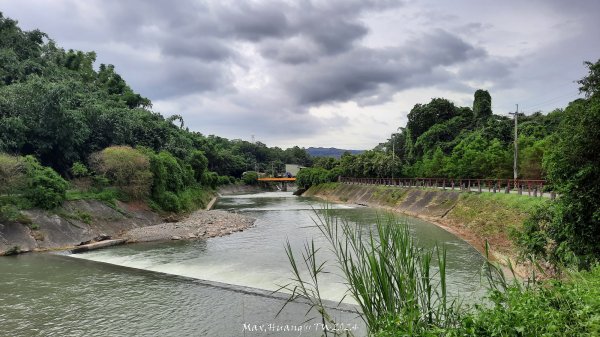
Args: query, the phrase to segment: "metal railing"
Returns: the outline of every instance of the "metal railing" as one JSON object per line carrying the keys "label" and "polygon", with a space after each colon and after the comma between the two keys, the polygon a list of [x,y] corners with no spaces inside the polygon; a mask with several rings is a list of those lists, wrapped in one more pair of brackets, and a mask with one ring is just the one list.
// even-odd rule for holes
{"label": "metal railing", "polygon": [[545,193],[549,193],[549,198],[554,199],[556,195],[553,191],[547,190],[548,186],[546,180],[512,179],[463,179],[441,178],[369,178],[339,177],[338,181],[347,184],[370,185],[377,185],[418,188],[436,188],[453,190],[501,193],[517,193],[521,195],[525,194],[536,197],[541,196]]}

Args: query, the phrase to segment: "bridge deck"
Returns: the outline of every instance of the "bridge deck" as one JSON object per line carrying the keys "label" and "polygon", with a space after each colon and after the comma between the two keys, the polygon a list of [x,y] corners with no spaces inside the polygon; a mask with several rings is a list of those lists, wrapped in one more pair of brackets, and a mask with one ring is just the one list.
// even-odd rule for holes
{"label": "bridge deck", "polygon": [[296,178],[258,178],[258,181],[271,182],[291,182],[296,181]]}

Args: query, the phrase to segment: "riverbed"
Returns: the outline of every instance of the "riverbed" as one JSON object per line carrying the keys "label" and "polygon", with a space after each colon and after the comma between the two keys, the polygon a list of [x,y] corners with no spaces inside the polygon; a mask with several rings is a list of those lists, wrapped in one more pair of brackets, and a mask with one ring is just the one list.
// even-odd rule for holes
{"label": "riverbed", "polygon": [[[318,320],[303,323],[309,318],[317,316],[313,313],[305,316],[307,305],[292,304],[275,317],[285,301],[286,294],[271,293],[289,282],[291,273],[284,247],[287,240],[299,255],[306,241],[314,239],[318,246],[325,244],[314,222],[324,206],[316,199],[293,196],[290,192],[268,192],[264,193],[221,197],[214,208],[238,213],[257,219],[252,228],[223,237],[197,240],[131,244],[75,255],[33,254],[0,259],[0,326],[12,336],[116,336],[125,335],[148,336],[303,336],[320,335]],[[482,256],[464,241],[427,222],[412,218],[402,218],[409,226],[411,233],[422,247],[432,247],[436,242],[445,246],[448,252],[447,272],[450,291],[461,298],[478,297],[482,291],[478,271],[483,262]],[[382,212],[358,206],[329,204],[335,216],[360,226],[370,226]],[[332,264],[321,284],[324,297],[333,301],[342,299],[346,288]],[[338,320],[356,329],[355,334],[361,336],[367,334],[355,313],[332,311]],[[323,260],[331,259],[330,255],[323,249]],[[346,298],[346,309],[353,302]]]}

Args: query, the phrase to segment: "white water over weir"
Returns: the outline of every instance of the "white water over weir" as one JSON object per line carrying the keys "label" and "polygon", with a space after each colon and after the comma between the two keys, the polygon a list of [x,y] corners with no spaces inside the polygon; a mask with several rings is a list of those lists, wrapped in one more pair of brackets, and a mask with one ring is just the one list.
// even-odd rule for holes
{"label": "white water over weir", "polygon": [[[291,192],[268,192],[264,193],[220,197],[213,208],[243,213],[257,219],[255,226],[247,230],[224,237],[192,241],[177,241],[158,243],[142,243],[114,247],[72,255],[76,258],[107,263],[114,265],[208,281],[208,285],[226,288],[231,285],[231,291],[245,291],[252,294],[252,288],[257,288],[256,295],[263,296],[266,292],[278,290],[280,286],[289,283],[292,276],[290,264],[283,248],[287,239],[299,257],[306,242],[312,239],[318,245],[325,246],[325,242],[313,221],[323,205],[315,199],[293,196]],[[411,231],[421,246],[430,247],[437,242],[446,246],[448,252],[447,271],[450,290],[462,297],[468,297],[481,289],[478,272],[483,260],[480,254],[465,242],[433,225],[417,219],[406,218]],[[346,288],[330,253],[327,248],[320,250],[323,259],[329,260],[329,271],[320,282],[323,298],[338,302],[345,295]],[[329,206],[335,215],[361,226],[371,226],[377,216],[377,211],[363,207],[334,204]],[[300,322],[305,321],[304,310],[297,310],[290,315]],[[242,303],[242,316],[257,309]],[[245,336],[265,336],[254,331],[244,331]],[[231,303],[232,308],[240,309],[238,303]],[[267,321],[274,315],[270,313],[262,320]],[[242,324],[243,317],[238,317],[238,327]],[[348,296],[345,301],[351,303],[352,299]],[[356,335],[365,335],[365,331]]]}

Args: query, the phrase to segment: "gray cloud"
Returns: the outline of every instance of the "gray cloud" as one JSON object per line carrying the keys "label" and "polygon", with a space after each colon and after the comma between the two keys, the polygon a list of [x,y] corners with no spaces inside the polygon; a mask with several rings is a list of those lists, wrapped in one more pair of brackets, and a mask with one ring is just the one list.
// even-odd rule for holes
{"label": "gray cloud", "polygon": [[161,49],[163,54],[173,57],[187,57],[195,59],[200,59],[207,62],[224,60],[235,55],[235,51],[229,46],[222,41],[214,38],[194,37],[168,37],[162,42]]}
{"label": "gray cloud", "polygon": [[[347,126],[352,122],[340,112],[328,119],[308,113],[311,108],[352,101],[363,107],[389,102],[398,92],[418,88],[434,88],[462,95],[474,92],[473,86],[484,83],[486,88],[509,94],[517,86],[532,86],[522,92],[543,95],[548,81],[571,81],[581,77],[583,60],[595,61],[600,53],[598,43],[590,33],[600,29],[600,22],[596,17],[600,2],[578,0],[570,2],[537,0],[536,4],[519,3],[518,17],[513,18],[511,9],[508,23],[493,21],[494,8],[509,11],[501,4],[485,4],[463,1],[441,4],[391,0],[206,1],[184,0],[174,2],[139,0],[58,0],[47,2],[0,0],[5,14],[21,21],[26,29],[40,28],[66,48],[98,51],[98,62],[112,63],[135,90],[170,109],[160,112],[183,114],[187,124],[205,132],[234,137],[236,130],[247,136],[252,133],[273,139],[294,135],[306,136]],[[519,35],[520,29],[531,33],[525,37],[537,36],[526,20],[530,17],[544,23],[557,22],[549,34],[558,36],[544,45]],[[369,39],[382,34],[372,22],[389,15],[383,39]],[[495,38],[516,22],[520,25],[519,31],[511,30],[510,42]],[[503,54],[505,50],[521,47],[522,52]],[[515,45],[494,46],[498,41]],[[490,9],[481,13],[482,6]]]}
{"label": "gray cloud", "polygon": [[358,47],[344,54],[320,59],[316,64],[304,64],[286,68],[281,72],[284,85],[298,97],[298,103],[309,106],[332,102],[341,102],[349,100],[357,100],[367,104],[374,104],[383,102],[396,92],[407,88],[442,83],[450,78],[450,74],[439,68],[479,60],[486,58],[486,52],[473,46],[456,36],[440,29],[409,41],[403,46],[393,48],[377,49]]}

